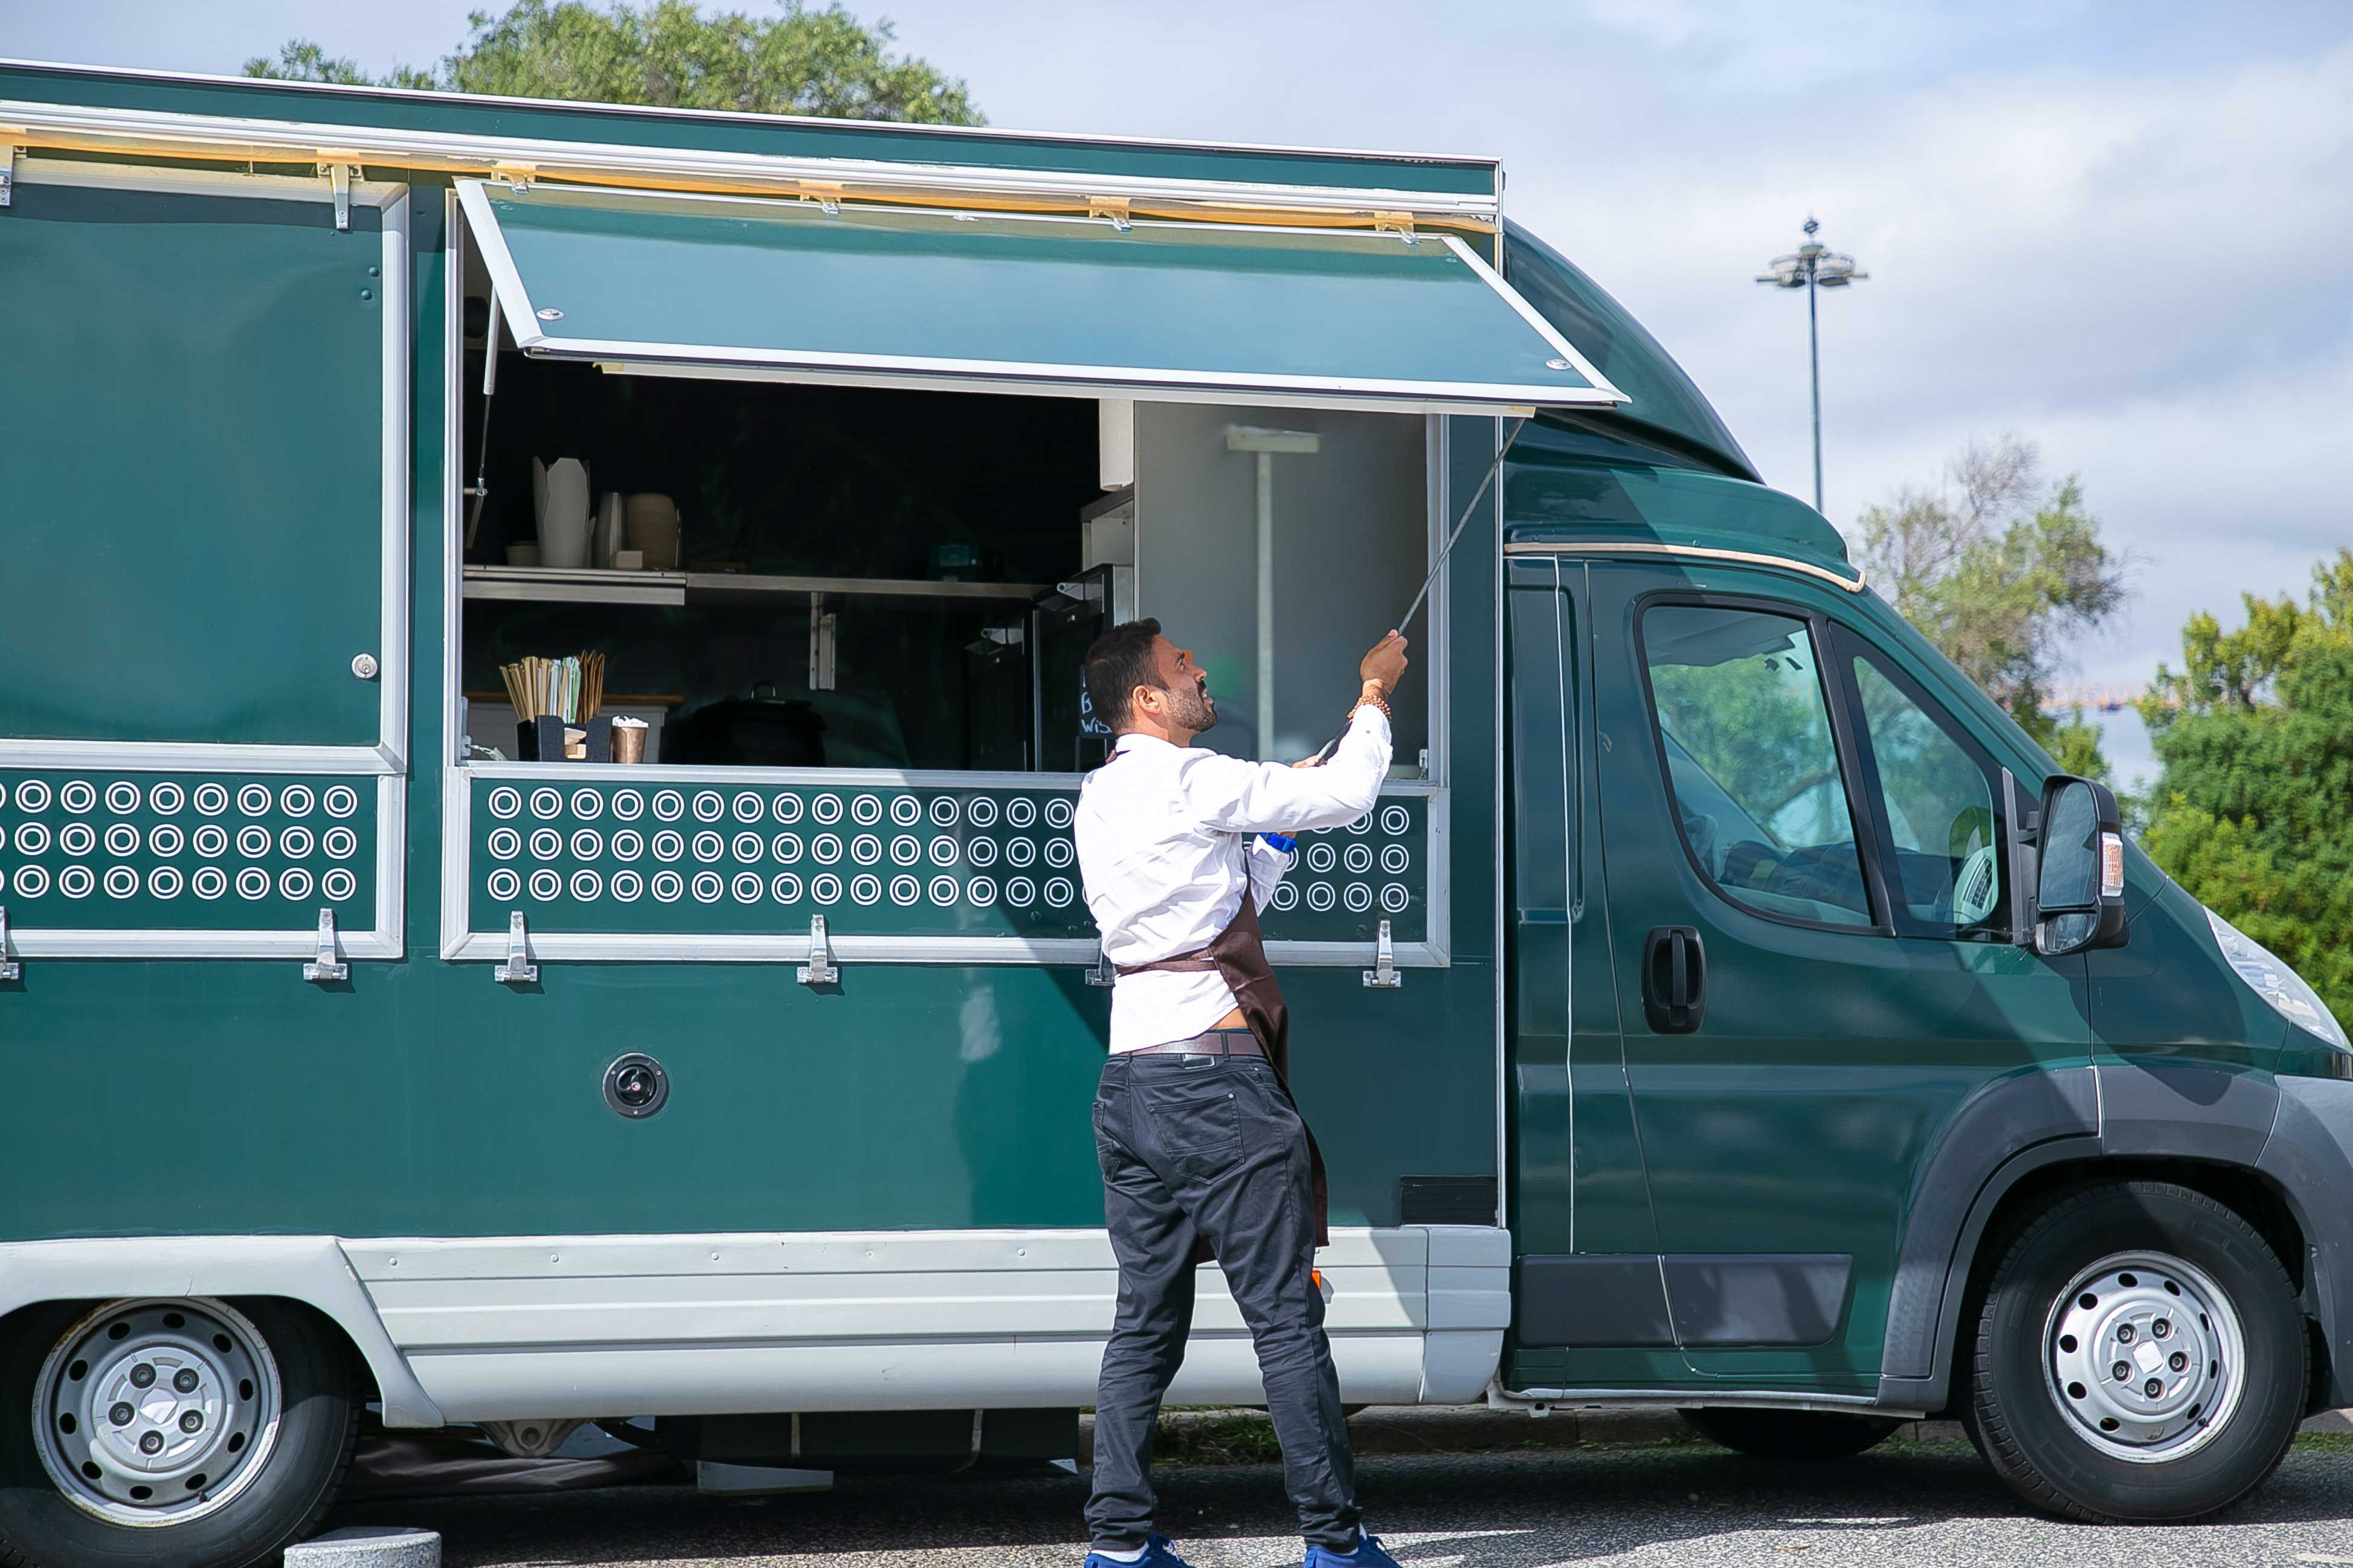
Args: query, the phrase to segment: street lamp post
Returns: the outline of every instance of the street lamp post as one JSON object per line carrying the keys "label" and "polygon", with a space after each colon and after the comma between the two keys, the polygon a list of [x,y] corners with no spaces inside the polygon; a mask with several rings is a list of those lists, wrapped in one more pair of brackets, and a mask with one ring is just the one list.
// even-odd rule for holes
{"label": "street lamp post", "polygon": [[1802,226],[1807,238],[1795,253],[1774,258],[1767,274],[1757,276],[1757,282],[1786,289],[1804,289],[1808,295],[1814,490],[1814,504],[1818,512],[1823,510],[1820,360],[1817,291],[1822,289],[1842,288],[1870,276],[1858,268],[1853,257],[1833,252],[1814,238],[1820,226],[1810,214]]}

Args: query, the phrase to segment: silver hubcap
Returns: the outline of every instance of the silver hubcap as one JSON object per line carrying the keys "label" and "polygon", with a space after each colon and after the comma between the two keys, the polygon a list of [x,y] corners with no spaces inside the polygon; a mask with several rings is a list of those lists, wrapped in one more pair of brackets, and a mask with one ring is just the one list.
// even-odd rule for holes
{"label": "silver hubcap", "polygon": [[2160,1253],[2127,1253],[2108,1257],[2083,1270],[2052,1305],[2047,1321],[2044,1367],[2050,1396],[2069,1417],[2071,1429],[2101,1452],[2137,1463],[2178,1459],[2200,1447],[2226,1425],[2244,1388],[2244,1341],[2240,1321],[2231,1301],[2209,1276],[2180,1259]]}
{"label": "silver hubcap", "polygon": [[112,1523],[135,1527],[179,1525],[224,1507],[263,1468],[277,1436],[282,1395],[275,1363],[257,1329],[232,1307],[211,1300],[151,1300],[113,1302],[79,1321],[54,1346],[37,1383],[33,1415],[38,1455],[58,1489],[79,1507]]}

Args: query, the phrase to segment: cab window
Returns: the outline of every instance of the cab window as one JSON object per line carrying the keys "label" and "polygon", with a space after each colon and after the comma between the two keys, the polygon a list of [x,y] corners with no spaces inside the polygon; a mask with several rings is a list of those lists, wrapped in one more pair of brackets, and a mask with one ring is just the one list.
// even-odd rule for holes
{"label": "cab window", "polygon": [[1884,873],[1899,928],[1912,934],[1973,937],[2006,928],[1995,792],[1987,770],[1947,727],[1947,722],[1870,653],[1858,652],[1851,659],[1865,749],[1865,794],[1879,812]]}
{"label": "cab window", "polygon": [[1874,926],[1813,632],[1803,618],[1740,607],[1662,604],[1651,606],[1641,617],[1641,638],[1672,797],[1685,840],[1701,870],[1732,900],[1765,915],[1838,927]]}

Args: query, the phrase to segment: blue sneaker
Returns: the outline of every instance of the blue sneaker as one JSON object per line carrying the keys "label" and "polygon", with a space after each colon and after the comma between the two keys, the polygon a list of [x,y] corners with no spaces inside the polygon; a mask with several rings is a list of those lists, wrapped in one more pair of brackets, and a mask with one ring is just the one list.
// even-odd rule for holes
{"label": "blue sneaker", "polygon": [[1109,1558],[1091,1550],[1082,1568],[1190,1568],[1176,1552],[1167,1537],[1155,1533],[1149,1536],[1143,1556],[1133,1563]]}
{"label": "blue sneaker", "polygon": [[1310,1543],[1303,1568],[1402,1568],[1372,1533],[1360,1530],[1359,1542],[1353,1552],[1340,1553],[1320,1545]]}

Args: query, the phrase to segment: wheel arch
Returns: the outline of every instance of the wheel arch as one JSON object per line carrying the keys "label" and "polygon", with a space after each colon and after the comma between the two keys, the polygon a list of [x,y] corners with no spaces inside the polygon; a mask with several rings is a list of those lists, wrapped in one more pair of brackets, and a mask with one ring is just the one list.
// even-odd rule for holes
{"label": "wheel arch", "polygon": [[333,1327],[374,1385],[386,1427],[431,1428],[447,1424],[385,1331],[375,1306],[336,1241],[329,1237],[112,1237],[0,1244],[0,1333],[20,1321],[23,1310],[59,1301],[99,1301],[135,1297],[276,1298],[301,1305]]}
{"label": "wheel arch", "polygon": [[1964,1394],[1952,1384],[1962,1318],[2018,1223],[2062,1193],[2097,1182],[2152,1179],[2176,1183],[2221,1202],[2253,1226],[2279,1258],[2314,1328],[2314,1408],[2327,1408],[2352,1367],[2334,1349],[2350,1317],[2337,1300],[2353,1280],[2337,1279],[2317,1242],[2316,1219],[2295,1197],[2294,1184],[2267,1168],[2283,1096],[2268,1078],[2200,1065],[2101,1064],[1998,1079],[1957,1110],[1922,1165],[1893,1283],[1878,1404],[1892,1408],[1944,1410]]}

